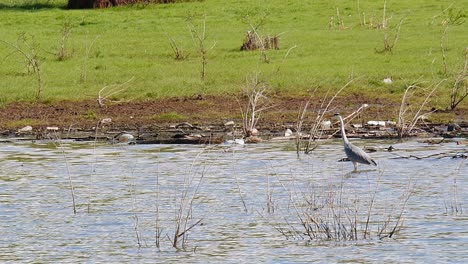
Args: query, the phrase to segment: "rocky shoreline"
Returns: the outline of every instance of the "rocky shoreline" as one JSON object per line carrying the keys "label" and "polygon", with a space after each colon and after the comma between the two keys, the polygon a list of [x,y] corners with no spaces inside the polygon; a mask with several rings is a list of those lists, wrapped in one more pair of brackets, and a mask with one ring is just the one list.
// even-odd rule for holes
{"label": "rocky shoreline", "polygon": [[[286,140],[309,140],[312,136],[305,131],[311,131],[311,127],[303,127],[299,135],[292,125],[286,126],[266,126],[259,129],[258,134],[246,138],[241,125],[230,121],[228,125],[223,124],[219,125],[195,126],[184,122],[175,125],[167,124],[157,127],[149,127],[137,129],[112,128],[104,125],[90,129],[71,128],[67,129],[56,127],[48,127],[35,129],[31,126],[26,126],[15,131],[6,130],[1,133],[1,142],[48,140],[69,140],[82,142],[87,141],[94,141],[114,143],[149,144],[218,144],[241,138],[246,143],[253,143]],[[456,125],[448,124],[428,124],[423,127],[414,128],[410,133],[403,138],[438,138],[442,141],[452,138],[468,138],[468,123],[464,122]],[[396,127],[383,122],[379,123],[368,122],[368,125],[352,124],[347,128],[347,136],[351,138],[374,139],[399,139]],[[338,126],[332,124],[330,128],[319,129],[313,139],[322,139],[339,138]]]}

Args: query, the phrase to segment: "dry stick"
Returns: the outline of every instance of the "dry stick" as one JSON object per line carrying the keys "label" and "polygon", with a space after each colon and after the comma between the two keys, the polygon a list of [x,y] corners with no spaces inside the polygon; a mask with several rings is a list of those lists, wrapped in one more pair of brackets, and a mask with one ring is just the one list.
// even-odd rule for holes
{"label": "dry stick", "polygon": [[361,1],[357,0],[357,11],[359,15],[360,25],[362,26],[366,25],[363,23],[362,13],[361,15],[360,6],[360,2]]}
{"label": "dry stick", "polygon": [[425,106],[428,100],[439,86],[445,81],[447,80],[445,79],[443,79],[436,85],[435,86],[431,91],[426,97],[424,101],[421,105],[417,112],[414,116],[412,122],[411,120],[411,125],[409,129],[408,133],[410,133],[412,129],[413,129],[416,124],[418,119],[420,119],[421,116],[419,114],[424,106]]}
{"label": "dry stick", "polygon": [[156,216],[155,223],[155,244],[158,249],[160,249],[160,242],[162,231],[161,225],[160,222],[160,214],[159,210],[160,196],[159,174],[160,172],[159,161],[157,164],[156,187],[157,185],[156,194],[156,213],[155,218]]}
{"label": "dry stick", "polygon": [[[99,107],[103,107],[104,106],[104,102],[105,100],[109,100],[108,98],[127,89],[128,88],[124,87],[125,85],[134,80],[134,76],[122,84],[116,84],[108,86],[104,86],[98,93],[98,101]],[[106,91],[107,88],[108,88],[111,87],[109,90]],[[104,95],[105,90],[106,92]]]}
{"label": "dry stick", "polygon": [[436,18],[442,15],[452,7],[454,3],[451,3],[450,5],[441,12],[438,14],[433,16],[432,19],[432,24],[434,24],[434,22],[435,18]]}
{"label": "dry stick", "polygon": [[[248,211],[245,200],[242,193],[240,185],[239,180],[236,173],[234,173],[234,175],[236,182],[237,187],[240,198],[244,208],[244,212],[246,212],[247,213]],[[235,154],[234,150],[232,151],[233,157],[234,159],[234,152]],[[234,166],[234,161],[233,163],[232,163],[234,168]],[[233,171],[234,169],[233,167]]]}
{"label": "dry stick", "polygon": [[444,68],[444,76],[447,76],[448,69],[446,55],[446,50],[445,43],[448,42],[448,37],[447,35],[449,27],[448,24],[447,24],[444,29],[443,33],[440,39],[440,44],[442,55],[442,60]]}
{"label": "dry stick", "polygon": [[[177,213],[176,211],[175,230],[173,240],[171,240],[173,248],[178,248],[178,242],[180,237],[182,236],[183,242],[183,246],[184,246],[186,239],[185,235],[187,231],[200,223],[201,219],[191,226],[187,228],[188,219],[193,207],[193,203],[195,196],[198,192],[201,185],[202,180],[204,177],[204,171],[202,174],[190,200],[187,202],[188,189],[191,185],[192,179],[188,179],[187,176],[184,178],[184,182],[185,188],[182,193],[179,208]],[[211,146],[205,148],[197,154],[195,158],[192,162],[191,166],[188,173],[192,173],[195,163],[202,153],[212,148]],[[182,215],[186,210],[188,215],[186,215],[184,223],[182,221]],[[180,232],[183,223],[184,227],[184,231]]]}
{"label": "dry stick", "polygon": [[[365,226],[364,235],[364,239],[366,239],[368,234],[369,226],[370,221],[371,213],[375,199],[380,183],[381,179],[382,173],[379,173],[379,177],[374,191],[369,205],[367,217]],[[369,187],[370,189],[370,184]]]}
{"label": "dry stick", "polygon": [[263,57],[263,61],[267,63],[269,63],[270,60],[269,59],[266,52],[266,49],[264,41],[258,33],[256,29],[253,25],[249,23],[250,26],[258,40],[260,44],[260,47],[261,57]]}
{"label": "dry stick", "polygon": [[[139,221],[136,208],[136,190],[135,183],[131,183],[130,186],[130,194],[132,202],[132,209],[134,220],[134,229],[137,240],[138,245],[138,249],[142,247],[141,239],[142,240],[141,236],[141,232],[139,229]],[[136,167],[136,163],[135,162],[135,166],[132,171],[132,175],[134,175],[134,171]]]}
{"label": "dry stick", "polygon": [[309,147],[315,139],[316,133],[324,116],[328,111],[328,110],[336,97],[348,86],[352,83],[354,79],[351,79],[343,86],[338,90],[328,102],[328,103],[325,108],[321,113],[319,111],[317,114],[315,126],[311,129],[310,136],[308,143],[306,147],[305,154],[309,154],[315,148],[311,149],[309,149]]}
{"label": "dry stick", "polygon": [[92,156],[93,160],[91,164],[91,171],[89,179],[90,183],[90,185],[88,191],[88,197],[87,208],[87,212],[90,213],[91,200],[91,196],[92,192],[93,182],[92,180],[95,173],[95,168],[97,161],[96,150],[96,146],[99,128],[102,124],[108,122],[104,120],[106,119],[101,119],[97,124],[95,128],[95,134],[93,144],[93,152]]}
{"label": "dry stick", "polygon": [[386,0],[384,0],[383,12],[382,27],[384,29],[386,29],[387,24],[386,19]]}
{"label": "dry stick", "polygon": [[460,174],[460,172],[465,163],[462,161],[461,160],[457,169],[457,173],[455,174],[454,181],[453,194],[455,206],[455,212],[458,213],[463,213],[463,208],[461,203],[459,200],[459,195],[457,182],[457,178]]}
{"label": "dry stick", "polygon": [[415,83],[410,85],[406,88],[402,98],[399,110],[398,117],[397,127],[398,129],[398,135],[401,139],[404,136],[405,132],[405,128],[406,124],[405,119],[405,115],[408,108],[406,107],[407,103],[406,103],[408,96],[410,96],[413,94],[407,94],[414,89],[418,88],[419,86],[418,85],[422,82],[417,82]]}
{"label": "dry stick", "polygon": [[413,192],[410,188],[412,187],[411,184],[412,182],[410,178],[408,185],[406,196],[404,199],[403,206],[398,217],[397,216],[397,220],[394,226],[390,232],[384,236],[379,238],[381,239],[388,236],[390,238],[398,231],[397,229],[400,224],[401,221],[402,223],[402,217],[407,205],[408,201],[410,198]]}
{"label": "dry stick", "polygon": [[72,183],[72,178],[70,170],[70,167],[67,156],[64,149],[62,144],[58,136],[55,131],[54,136],[55,134],[55,139],[54,146],[57,142],[60,149],[64,158],[67,171],[68,178],[69,182],[70,190],[72,198],[73,210],[73,212],[76,216],[77,211],[76,210],[75,198],[73,182]]}
{"label": "dry stick", "polygon": [[86,46],[86,49],[84,58],[82,68],[81,79],[80,77],[81,82],[86,82],[87,76],[87,64],[90,52],[91,52],[91,49],[95,42],[98,38],[100,36],[96,36],[92,41],[89,46]]}

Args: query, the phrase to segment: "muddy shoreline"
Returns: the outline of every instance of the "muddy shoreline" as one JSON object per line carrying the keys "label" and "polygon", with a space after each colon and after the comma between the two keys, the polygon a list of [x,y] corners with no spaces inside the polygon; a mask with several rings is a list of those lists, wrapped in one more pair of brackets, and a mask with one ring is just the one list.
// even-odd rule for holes
{"label": "muddy shoreline", "polygon": [[[187,98],[173,98],[154,100],[145,100],[111,104],[100,108],[94,100],[76,102],[64,101],[52,103],[12,103],[2,107],[0,114],[0,136],[3,141],[53,139],[66,139],[80,141],[103,141],[118,142],[123,140],[119,136],[125,132],[133,137],[132,141],[139,144],[214,144],[245,137],[242,126],[242,98],[234,97],[196,96]],[[297,131],[298,118],[308,97],[296,97],[272,96],[269,102],[271,106],[261,114],[257,127],[259,133],[257,138],[245,138],[246,141],[292,140],[298,137],[306,140],[310,137],[310,131],[317,115],[312,105],[303,120],[303,124],[299,137]],[[344,115],[351,113],[362,105],[371,102],[368,108],[353,119],[347,126],[348,137],[383,139],[399,138],[394,122],[387,122],[396,118],[399,105],[384,99],[364,99],[357,97],[342,97],[335,100],[336,105],[346,105],[346,107],[336,107],[329,110],[330,114],[325,116],[323,120],[331,120],[334,112],[339,111]],[[425,120],[419,123],[406,137],[468,138],[468,107],[463,106],[454,111],[434,111],[432,115],[449,121],[436,123]],[[332,120],[329,127],[322,127],[314,137],[323,139],[334,137],[339,137],[337,124]],[[284,135],[287,129],[291,130],[292,134]],[[316,105],[321,103],[317,100]]]}

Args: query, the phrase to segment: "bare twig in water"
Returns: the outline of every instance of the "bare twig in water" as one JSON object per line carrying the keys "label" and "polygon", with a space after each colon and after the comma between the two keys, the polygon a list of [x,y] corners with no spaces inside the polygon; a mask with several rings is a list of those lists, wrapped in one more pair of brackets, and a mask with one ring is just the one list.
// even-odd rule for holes
{"label": "bare twig in water", "polygon": [[77,213],[75,199],[74,187],[71,174],[70,167],[66,153],[61,141],[60,141],[59,137],[55,132],[54,134],[54,145],[60,149],[64,159],[67,171],[68,178],[71,195],[72,198],[73,212],[75,214]]}
{"label": "bare twig in water", "polygon": [[[316,115],[310,130],[309,133],[310,137],[305,146],[304,153],[307,154],[311,153],[318,145],[316,141],[321,135],[323,133],[322,126],[324,119],[325,114],[328,113],[331,106],[336,97],[347,87],[354,81],[351,79],[343,86],[328,100],[328,96],[329,90],[326,94],[320,105],[318,110],[316,110]],[[304,105],[299,122],[298,122],[302,128],[303,119],[306,113],[310,104],[311,97]],[[300,144],[296,140],[296,148],[299,148]],[[298,127],[298,132],[300,131],[300,127]],[[316,88],[314,92],[318,89]],[[296,151],[299,152],[299,150]]]}
{"label": "bare twig in water", "polygon": [[[411,102],[407,101],[412,98],[416,90],[421,90],[420,83],[415,83],[407,86],[403,95],[398,115],[397,129],[398,135],[401,138],[409,135],[416,125],[418,121],[426,117],[430,112],[425,114],[421,114],[421,112],[424,108],[429,100],[432,96],[436,90],[446,79],[444,79],[437,83],[436,85],[432,84],[433,88],[425,97],[424,101],[420,105],[419,109],[414,113],[408,113],[411,107]],[[411,122],[406,120],[411,119]]]}

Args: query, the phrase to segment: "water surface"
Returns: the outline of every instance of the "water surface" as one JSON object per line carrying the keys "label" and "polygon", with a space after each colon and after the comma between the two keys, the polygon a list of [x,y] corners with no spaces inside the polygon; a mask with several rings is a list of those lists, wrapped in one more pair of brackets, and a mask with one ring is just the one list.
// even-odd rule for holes
{"label": "water surface", "polygon": [[[146,145],[119,145],[67,142],[38,142],[4,143],[0,144],[0,261],[13,263],[24,262],[90,262],[170,263],[183,260],[192,263],[221,262],[225,263],[254,262],[286,263],[323,262],[392,262],[407,263],[464,262],[468,255],[468,197],[467,160],[450,156],[467,153],[467,147],[450,142],[434,145],[419,142],[355,141],[357,145],[378,147],[379,151],[370,154],[378,163],[378,167],[360,166],[360,173],[351,173],[353,166],[348,162],[338,162],[344,155],[340,141],[325,143],[310,155],[297,156],[292,142],[268,143],[240,146]],[[325,239],[319,231],[313,240],[301,224],[301,219],[312,226],[312,217],[323,226],[333,227],[331,239]],[[177,249],[172,246],[178,215],[182,220],[182,231],[193,226],[177,244]],[[350,239],[336,233],[347,233],[354,222],[356,238]],[[389,238],[383,238],[395,225],[398,231]],[[393,152],[384,151],[390,144],[396,148]],[[155,237],[159,229],[161,238]],[[72,186],[76,212],[73,205]]]}

